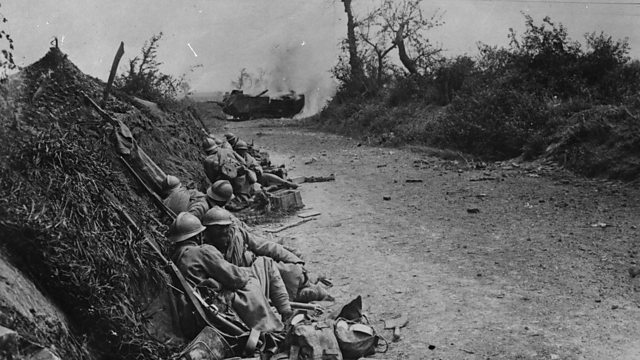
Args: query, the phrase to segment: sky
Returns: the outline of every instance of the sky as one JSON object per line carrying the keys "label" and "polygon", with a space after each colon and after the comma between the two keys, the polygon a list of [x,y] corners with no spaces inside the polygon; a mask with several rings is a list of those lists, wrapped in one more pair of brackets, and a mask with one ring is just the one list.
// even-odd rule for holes
{"label": "sky", "polygon": [[[156,33],[163,32],[158,53],[163,72],[177,76],[184,75],[194,91],[228,91],[243,67],[253,74],[262,71],[272,80],[270,85],[281,90],[288,87],[299,92],[314,92],[322,98],[329,97],[335,84],[329,72],[339,54],[339,41],[346,35],[346,16],[340,0],[44,0],[0,0],[0,11],[8,20],[2,27],[11,34],[15,42],[14,57],[18,65],[25,66],[45,55],[54,36],[59,38],[61,50],[84,72],[104,80],[108,77],[113,57],[121,40],[125,45],[125,54],[118,70],[126,70],[127,60],[139,54],[144,42]],[[427,14],[442,11],[445,24],[429,33],[430,40],[444,48],[447,55],[477,55],[477,42],[493,45],[507,45],[508,28],[513,28],[521,34],[524,29],[524,13],[531,15],[538,24],[545,15],[566,26],[572,39],[582,41],[585,33],[603,31],[618,40],[628,36],[633,58],[640,58],[640,0],[604,0],[600,1],[572,0],[423,0],[422,5]],[[355,15],[363,15],[380,0],[352,0]]]}

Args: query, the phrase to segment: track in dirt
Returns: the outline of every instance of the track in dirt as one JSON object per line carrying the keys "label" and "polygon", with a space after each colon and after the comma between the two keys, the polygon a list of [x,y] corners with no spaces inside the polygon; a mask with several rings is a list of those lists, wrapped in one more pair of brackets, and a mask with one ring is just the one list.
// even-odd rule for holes
{"label": "track in dirt", "polygon": [[515,164],[490,164],[482,170],[400,149],[361,146],[353,139],[283,126],[279,120],[261,120],[227,124],[227,129],[269,151],[275,164],[286,163],[292,177],[336,175],[336,181],[301,185],[304,204],[323,214],[318,219],[280,233],[285,240],[302,251],[312,272],[327,274],[334,282],[333,294],[341,303],[362,294],[365,310],[378,332],[390,339],[390,331],[383,329],[382,321],[408,311],[410,319],[400,342],[391,344],[388,353],[375,358],[406,359],[640,359],[640,297],[640,280],[631,278],[628,269],[636,265],[640,219],[640,192],[624,184],[579,178],[562,171]]}

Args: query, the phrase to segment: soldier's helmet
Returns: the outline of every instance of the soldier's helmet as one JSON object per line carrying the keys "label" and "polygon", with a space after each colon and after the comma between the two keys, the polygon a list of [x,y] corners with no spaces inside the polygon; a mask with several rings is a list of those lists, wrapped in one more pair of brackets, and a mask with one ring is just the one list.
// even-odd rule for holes
{"label": "soldier's helmet", "polygon": [[180,180],[175,176],[171,175],[167,175],[163,181],[161,187],[162,185],[162,189],[164,192],[168,192],[179,187],[181,184]]}
{"label": "soldier's helmet", "polygon": [[209,153],[214,151],[218,146],[215,141],[212,138],[208,137],[207,136],[203,142],[203,148],[204,152],[208,154]]}
{"label": "soldier's helmet", "polygon": [[218,180],[211,186],[207,190],[207,196],[216,201],[228,202],[234,197],[232,184],[227,180]]}
{"label": "soldier's helmet", "polygon": [[224,135],[227,141],[228,142],[233,146],[235,146],[236,142],[239,140],[237,136],[232,133],[225,133]]}
{"label": "soldier's helmet", "polygon": [[234,150],[238,151],[239,150],[248,150],[248,144],[244,141],[242,140],[238,140],[235,145],[234,148]]}
{"label": "soldier's helmet", "polygon": [[232,225],[232,215],[230,212],[223,208],[215,206],[208,210],[202,218],[202,224],[206,226],[217,225]]}
{"label": "soldier's helmet", "polygon": [[197,217],[187,212],[180,212],[169,228],[167,235],[168,240],[175,244],[189,239],[202,232],[206,229]]}

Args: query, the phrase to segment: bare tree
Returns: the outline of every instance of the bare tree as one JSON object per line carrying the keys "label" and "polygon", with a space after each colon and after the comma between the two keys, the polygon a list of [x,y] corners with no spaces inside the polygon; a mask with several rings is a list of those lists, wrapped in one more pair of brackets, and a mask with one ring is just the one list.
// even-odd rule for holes
{"label": "bare tree", "polygon": [[357,40],[355,31],[356,25],[355,19],[351,7],[351,0],[341,0],[344,5],[345,12],[347,15],[347,40],[349,55],[349,60],[351,80],[352,83],[356,89],[361,89],[364,85],[364,73],[361,60],[358,54]]}
{"label": "bare tree", "polygon": [[250,72],[245,68],[242,68],[238,77],[236,80],[231,82],[231,86],[237,90],[241,90],[246,92],[253,91],[263,91],[268,89],[269,84],[269,80],[267,71],[262,68],[258,68],[256,73]]}
{"label": "bare tree", "polygon": [[238,90],[241,90],[247,87],[247,86],[251,81],[251,76],[248,72],[246,68],[242,68],[238,77],[236,80],[231,82],[232,87]]}
{"label": "bare tree", "polygon": [[371,55],[375,56],[375,61],[369,61],[369,63],[376,63],[371,65],[375,74],[376,82],[378,86],[381,86],[383,81],[384,68],[386,67],[386,57],[391,51],[397,47],[396,42],[385,41],[388,39],[380,33],[380,24],[375,22],[379,16],[380,9],[376,9],[365,18],[359,22],[359,38],[370,47],[371,53],[366,52],[362,55],[366,56]]}
{"label": "bare tree", "polygon": [[382,0],[381,6],[371,12],[358,23],[359,38],[371,48],[376,57],[377,66],[376,77],[379,83],[382,81],[387,55],[397,47],[400,61],[409,73],[414,74],[425,68],[441,50],[430,43],[425,33],[432,28],[442,25],[442,14],[438,11],[429,17],[424,14],[421,5],[422,0]]}

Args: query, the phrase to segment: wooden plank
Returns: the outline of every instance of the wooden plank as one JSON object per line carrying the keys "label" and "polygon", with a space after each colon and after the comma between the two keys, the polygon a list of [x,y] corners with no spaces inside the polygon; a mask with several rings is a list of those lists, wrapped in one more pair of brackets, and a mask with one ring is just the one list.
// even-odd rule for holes
{"label": "wooden plank", "polygon": [[304,211],[306,212],[299,213],[297,216],[304,219],[305,218],[307,218],[317,216],[321,214],[320,212],[314,211]]}
{"label": "wooden plank", "polygon": [[289,224],[275,229],[266,229],[265,232],[270,233],[277,233],[290,228],[301,225],[302,224],[315,219],[316,218],[312,217],[310,218],[302,219],[294,223]]}

